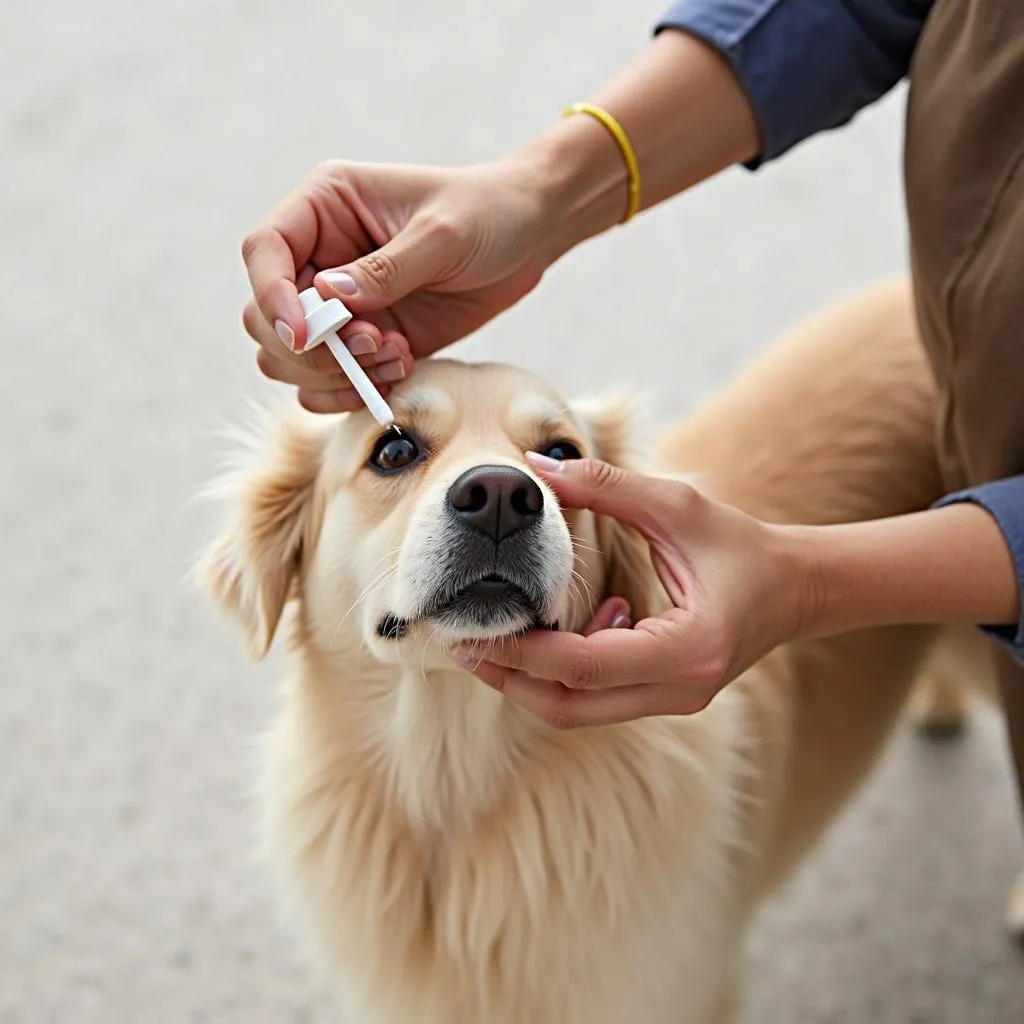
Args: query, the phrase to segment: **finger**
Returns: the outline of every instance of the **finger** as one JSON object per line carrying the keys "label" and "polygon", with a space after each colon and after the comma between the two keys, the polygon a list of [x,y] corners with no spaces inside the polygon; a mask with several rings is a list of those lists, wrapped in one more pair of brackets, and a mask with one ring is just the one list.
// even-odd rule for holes
{"label": "finger", "polygon": [[383,342],[381,329],[376,325],[364,320],[351,320],[339,334],[349,350],[361,365],[367,366],[379,361],[378,356]]}
{"label": "finger", "polygon": [[610,628],[626,628],[630,623],[630,610],[628,602],[620,597],[613,597],[604,601],[594,613],[588,625],[583,631],[583,636],[588,636],[597,631]]}
{"label": "finger", "polygon": [[679,649],[671,633],[663,629],[656,632],[638,629],[601,630],[586,637],[576,634],[539,631],[514,640],[501,641],[493,646],[463,645],[457,650],[457,658],[464,666],[472,668],[482,658],[498,666],[522,671],[542,679],[560,682],[572,689],[599,689],[666,681],[675,677]]}
{"label": "finger", "polygon": [[[390,351],[382,356],[380,351],[383,344],[381,327],[366,320],[355,320],[348,323],[338,336],[343,340],[350,351],[361,365],[368,366],[380,362],[398,358],[399,348],[392,343]],[[321,338],[321,342],[307,349],[308,354],[325,347]],[[329,354],[328,347],[323,350]]]}
{"label": "finger", "polygon": [[688,505],[696,493],[689,485],[682,482],[638,474],[596,459],[584,459],[559,461],[531,452],[526,455],[532,466],[539,471],[564,505],[574,508],[587,508],[612,517],[647,534],[660,532],[667,521],[673,521]]}
{"label": "finger", "polygon": [[377,362],[385,362],[397,359],[411,366],[413,356],[408,339],[397,330],[387,329],[381,332],[381,352]]}
{"label": "finger", "polygon": [[383,343],[374,366],[368,367],[367,374],[377,386],[393,384],[405,379],[412,373],[414,362],[407,339],[397,331],[387,330],[382,335]]}
{"label": "finger", "polygon": [[250,300],[246,305],[243,312],[243,325],[249,336],[272,355],[276,357],[313,371],[332,372],[339,367],[330,352],[325,346],[318,346],[305,353],[299,354],[288,347],[281,339],[259,309],[254,300]]}
{"label": "finger", "polygon": [[556,682],[537,679],[521,672],[505,670],[483,662],[475,674],[483,681],[525,710],[559,730],[614,724],[655,715],[691,713],[701,709],[695,705],[687,711],[669,687],[656,684],[621,687],[605,690],[588,691],[572,690]]}
{"label": "finger", "polygon": [[[328,347],[320,345],[302,354],[293,352],[285,346],[251,299],[243,311],[243,324],[248,334],[272,356],[285,363],[315,373],[337,377],[342,371]],[[389,338],[386,343],[379,327],[365,321],[357,321],[355,329],[345,332],[346,344],[364,367],[402,359],[409,349],[403,336],[393,331],[386,332]],[[275,379],[298,384],[300,380],[287,376],[274,376]]]}
{"label": "finger", "polygon": [[405,379],[411,374],[413,367],[413,359],[410,354],[406,354],[368,368],[367,373],[371,380],[378,385],[393,384]]}
{"label": "finger", "polygon": [[453,259],[461,258],[462,253],[453,253],[450,238],[447,245],[440,233],[444,225],[413,219],[405,228],[379,249],[347,265],[326,270],[317,276],[316,283],[321,292],[337,296],[344,302],[354,304],[361,311],[376,311],[392,305],[417,289],[436,282]]}
{"label": "finger", "polygon": [[337,366],[335,372],[310,370],[290,360],[281,359],[271,354],[265,348],[259,348],[257,355],[257,364],[262,374],[269,379],[298,387],[307,392],[338,391],[352,386],[347,376]]}
{"label": "finger", "polygon": [[[267,322],[255,301],[250,300],[243,311],[243,323],[247,332],[261,347],[257,360],[260,369],[268,378],[299,386],[299,403],[312,413],[356,412],[364,407],[327,345],[320,345],[303,354],[291,353]],[[412,372],[414,362],[407,339],[400,332],[390,329],[382,331],[377,325],[360,319],[349,324],[345,334],[346,345],[372,349],[376,345],[377,351],[356,357],[382,395],[386,395],[395,382],[406,379]]]}
{"label": "finger", "polygon": [[394,330],[382,330],[380,326],[368,320],[352,320],[340,334],[343,341],[362,366],[367,367],[394,361],[401,361],[411,356],[410,346],[404,335]]}
{"label": "finger", "polygon": [[[327,414],[356,412],[365,410],[365,405],[353,388],[349,387],[333,391],[308,391],[300,388],[297,394],[300,405],[309,412],[320,414]],[[385,385],[378,389],[382,397],[386,397],[390,389]]]}
{"label": "finger", "polygon": [[289,197],[254,231],[247,236],[242,245],[242,253],[255,301],[261,313],[287,346],[301,348],[306,339],[305,319],[298,298],[296,282],[297,268],[303,266],[316,243],[318,227],[315,212],[307,201],[296,193]]}
{"label": "finger", "polygon": [[[354,389],[350,379],[336,364],[334,371],[313,371],[296,364],[291,360],[279,359],[261,347],[257,355],[257,364],[261,372],[269,379],[299,387],[306,397],[318,392],[340,392]],[[400,380],[408,376],[409,370],[399,359],[369,368],[368,374],[374,381],[379,391],[383,392],[391,382]],[[338,394],[337,399],[346,410],[360,408],[362,404],[360,400],[353,405],[346,396],[342,399]]]}

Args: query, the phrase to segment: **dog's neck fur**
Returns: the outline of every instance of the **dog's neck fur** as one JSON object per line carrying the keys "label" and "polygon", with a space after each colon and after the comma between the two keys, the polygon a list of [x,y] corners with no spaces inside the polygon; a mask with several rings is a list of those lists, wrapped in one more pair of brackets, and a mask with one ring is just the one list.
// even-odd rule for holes
{"label": "dog's neck fur", "polygon": [[[611,972],[626,960],[629,971],[645,970],[647,933],[672,900],[672,928],[694,935],[694,950],[719,949],[734,917],[724,864],[738,847],[740,807],[721,795],[732,790],[743,769],[737,739],[743,716],[729,710],[729,695],[698,716],[628,722],[611,728],[560,732],[537,720],[461,669],[421,671],[418,665],[385,665],[353,650],[325,652],[307,639],[296,648],[298,661],[282,715],[271,735],[264,804],[277,862],[288,867],[286,882],[322,932],[333,963],[354,968],[345,979],[355,1005],[377,1006],[378,1018],[427,1021],[490,1020],[504,1024],[539,1018],[538,1006],[556,1007],[550,1019],[622,1021],[633,1011],[604,992],[601,1004],[582,1001],[574,979]],[[716,963],[696,954],[651,1005],[676,1005],[679,990],[693,993],[684,1010],[703,1020],[715,989]],[[575,930],[585,917],[587,928],[620,932],[627,948],[596,963],[579,959],[587,948]],[[649,876],[668,881],[637,891],[636,879]],[[392,988],[404,1002],[384,1013]],[[403,973],[404,987],[390,984],[397,969]],[[546,929],[566,940],[545,942]]]}
{"label": "dog's neck fur", "polygon": [[330,694],[329,705],[336,710],[338,731],[332,742],[358,745],[380,767],[381,779],[413,829],[427,833],[462,829],[494,808],[516,768],[545,728],[462,668],[423,669],[418,665],[380,663],[364,653],[361,658],[320,654],[305,648],[302,683]]}
{"label": "dog's neck fur", "polygon": [[539,729],[497,693],[462,669],[436,670],[423,673],[404,667],[394,681],[393,716],[387,736],[395,790],[412,823],[422,827],[459,827],[487,813],[501,797],[505,786]]}

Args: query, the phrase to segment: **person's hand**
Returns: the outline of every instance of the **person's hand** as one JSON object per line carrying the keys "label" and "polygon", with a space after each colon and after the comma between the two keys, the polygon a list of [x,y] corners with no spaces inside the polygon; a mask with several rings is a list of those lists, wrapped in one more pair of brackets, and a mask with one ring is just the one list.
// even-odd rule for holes
{"label": "person's hand", "polygon": [[464,168],[396,166],[331,162],[316,168],[244,242],[242,250],[253,292],[242,317],[247,332],[259,344],[258,365],[266,376],[298,386],[300,402],[312,412],[332,412],[358,409],[362,403],[324,346],[299,356],[307,336],[297,292],[315,283],[322,296],[338,296],[355,315],[340,334],[385,395],[390,384],[410,374],[413,359],[424,357],[471,332],[520,299],[536,285],[549,262],[542,241],[546,212],[528,168],[510,159],[500,163]]}
{"label": "person's hand", "polygon": [[612,516],[638,530],[649,541],[652,563],[674,607],[629,628],[606,628],[629,625],[625,604],[607,600],[599,609],[585,635],[540,631],[494,645],[463,645],[456,654],[460,662],[488,684],[557,728],[611,723],[655,715],[687,714],[702,710],[722,687],[777,645],[798,636],[816,598],[815,570],[789,542],[786,532],[705,497],[685,483],[636,475],[594,460],[556,462],[530,454],[531,461],[566,507],[587,508]]}

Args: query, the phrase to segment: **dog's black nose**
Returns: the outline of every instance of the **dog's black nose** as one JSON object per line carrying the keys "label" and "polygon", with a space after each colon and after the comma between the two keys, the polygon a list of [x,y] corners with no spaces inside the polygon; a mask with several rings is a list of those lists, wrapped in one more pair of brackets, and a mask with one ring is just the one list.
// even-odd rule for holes
{"label": "dog's black nose", "polygon": [[509,466],[484,465],[475,467],[465,472],[453,483],[448,492],[448,503],[459,517],[497,542],[538,522],[543,512],[543,495],[537,483],[524,472]]}

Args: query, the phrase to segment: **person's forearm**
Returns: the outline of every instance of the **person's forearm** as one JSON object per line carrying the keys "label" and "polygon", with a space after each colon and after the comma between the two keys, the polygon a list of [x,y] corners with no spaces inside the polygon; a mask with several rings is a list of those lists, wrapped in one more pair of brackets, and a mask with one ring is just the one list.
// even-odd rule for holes
{"label": "person's forearm", "polygon": [[[671,30],[660,33],[644,54],[591,98],[620,121],[634,148],[641,171],[641,208],[651,207],[727,167],[755,156],[759,150],[758,128],[752,108],[731,69],[713,49],[686,33]],[[551,262],[582,241],[620,222],[627,207],[627,170],[618,146],[604,127],[588,115],[577,115],[559,121],[511,158],[537,177],[551,225]]]}
{"label": "person's forearm", "polygon": [[1019,586],[1010,550],[994,518],[979,505],[963,503],[906,516],[863,523],[816,527],[784,527],[791,556],[811,585],[802,635],[809,637],[831,635],[863,627],[911,622],[960,623],[995,626],[1015,623],[1019,616]]}

